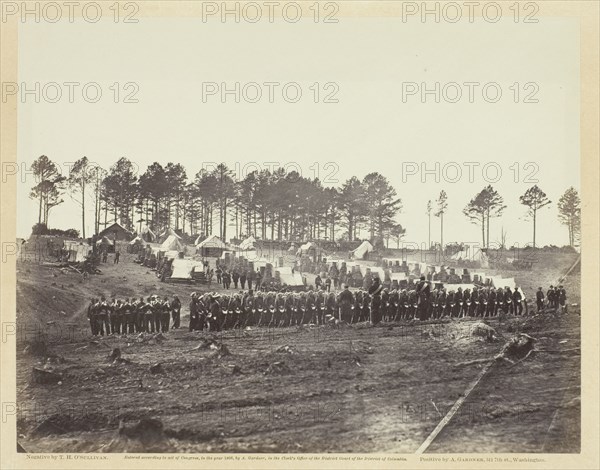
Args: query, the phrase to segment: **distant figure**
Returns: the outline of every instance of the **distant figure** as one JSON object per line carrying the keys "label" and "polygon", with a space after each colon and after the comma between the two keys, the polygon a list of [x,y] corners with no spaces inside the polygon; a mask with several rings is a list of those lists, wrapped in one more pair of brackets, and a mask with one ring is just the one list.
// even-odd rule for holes
{"label": "distant figure", "polygon": [[102,261],[103,263],[107,263],[108,255],[108,253],[106,249],[105,249],[102,254]]}
{"label": "distant figure", "polygon": [[117,251],[115,253],[114,264],[118,264],[119,263],[120,253],[121,252]]}
{"label": "distant figure", "polygon": [[536,296],[537,311],[539,312],[543,311],[544,305],[544,297],[545,297],[541,286],[540,288],[539,286]]}

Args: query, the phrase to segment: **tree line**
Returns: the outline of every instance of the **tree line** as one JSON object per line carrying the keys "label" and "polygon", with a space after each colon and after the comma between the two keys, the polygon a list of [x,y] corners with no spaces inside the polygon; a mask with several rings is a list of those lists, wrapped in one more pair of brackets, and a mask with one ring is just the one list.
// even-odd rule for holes
{"label": "tree line", "polygon": [[[392,239],[399,245],[407,230],[395,220],[402,210],[402,201],[386,177],[378,172],[369,173],[362,179],[351,177],[338,187],[325,187],[318,178],[305,178],[295,171],[287,172],[283,169],[254,171],[239,180],[225,164],[218,164],[212,170],[204,169],[189,177],[181,163],[169,163],[165,166],[155,162],[139,175],[134,164],[126,158],[121,158],[107,170],[83,157],[72,164],[67,175],[62,175],[56,164],[43,154],[31,165],[36,182],[29,196],[39,201],[38,223],[48,225],[50,209],[64,202],[63,196],[67,194],[80,208],[82,237],[86,238],[86,212],[90,206],[94,209],[94,233],[116,221],[131,231],[140,232],[145,225],[157,233],[169,228],[192,235],[216,233],[223,239],[232,235],[229,229],[233,228],[236,239],[251,235],[264,239],[279,240],[356,240],[366,231],[376,244],[387,246]],[[462,212],[470,221],[481,226],[483,247],[489,247],[490,219],[501,216],[506,206],[501,196],[490,184],[473,197]],[[568,227],[570,246],[576,246],[580,235],[580,199],[575,188],[569,188],[558,201],[559,221]],[[552,203],[536,184],[519,198],[533,224],[533,243],[535,247],[537,221],[540,209]],[[435,201],[429,200],[426,207],[429,227],[429,246],[431,246],[431,216],[439,218],[440,245],[443,246],[444,215],[448,209],[448,195],[442,190]]]}

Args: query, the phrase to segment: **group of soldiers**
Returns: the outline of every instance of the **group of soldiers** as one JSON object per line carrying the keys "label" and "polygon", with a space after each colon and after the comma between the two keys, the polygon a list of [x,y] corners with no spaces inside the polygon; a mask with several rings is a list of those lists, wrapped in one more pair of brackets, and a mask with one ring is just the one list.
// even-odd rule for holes
{"label": "group of soldiers", "polygon": [[[189,331],[215,331],[253,326],[282,327],[309,324],[324,325],[338,320],[348,323],[355,323],[369,321],[374,324],[384,322],[472,317],[493,317],[501,313],[512,315],[523,315],[525,300],[519,288],[498,288],[483,286],[464,289],[438,286],[431,288],[431,283],[422,276],[412,289],[390,289],[383,286],[376,276],[370,288],[351,291],[347,284],[337,294],[325,288],[300,292],[273,291],[255,292],[251,289],[229,295],[212,292],[201,294],[192,292],[189,307],[190,316]],[[172,328],[180,328],[181,302],[176,295],[171,300],[167,297],[150,296],[146,298],[106,301],[106,298],[92,299],[87,313],[93,335],[168,332],[172,320]],[[548,307],[557,308],[566,304],[566,292],[562,286],[552,287],[547,291]],[[536,295],[538,311],[544,309],[544,293],[540,287]]]}
{"label": "group of soldiers", "polygon": [[172,320],[172,328],[180,328],[181,303],[177,295],[171,300],[166,296],[162,299],[155,295],[145,299],[128,298],[124,300],[114,298],[109,301],[104,297],[91,299],[87,311],[87,315],[90,325],[92,335],[97,336],[127,334],[146,332],[168,332]]}
{"label": "group of soldiers", "polygon": [[493,317],[500,313],[522,315],[524,308],[524,297],[519,289],[484,287],[463,290],[459,287],[455,290],[438,287],[431,291],[431,284],[422,277],[414,289],[385,289],[377,277],[368,290],[350,291],[348,284],[337,294],[324,288],[297,293],[276,291],[255,292],[251,289],[231,295],[219,295],[214,292],[202,294],[192,293],[189,306],[190,314],[190,330],[218,330],[252,326],[280,327],[307,324],[326,324],[336,320],[352,323],[370,321],[374,324],[382,322],[437,319],[445,317]]}
{"label": "group of soldiers", "polygon": [[563,310],[566,310],[566,300],[567,298],[566,291],[562,285],[555,287],[551,285],[547,291],[545,296],[542,287],[539,287],[536,293],[536,299],[537,311],[539,312],[544,310],[545,306],[552,308]]}

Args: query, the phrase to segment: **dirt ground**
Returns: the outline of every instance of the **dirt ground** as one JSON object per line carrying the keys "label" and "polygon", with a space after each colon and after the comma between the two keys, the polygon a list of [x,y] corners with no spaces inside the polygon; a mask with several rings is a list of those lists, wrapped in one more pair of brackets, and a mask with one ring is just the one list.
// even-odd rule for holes
{"label": "dirt ground", "polygon": [[[17,307],[18,344],[17,349],[18,443],[30,452],[415,452],[448,411],[489,362],[494,362],[454,417],[432,443],[426,452],[579,452],[580,440],[580,307],[569,307],[569,314],[490,319],[489,325],[497,330],[495,341],[472,335],[475,320],[396,324],[370,327],[366,324],[295,328],[256,328],[212,334],[187,331],[187,304],[191,291],[207,290],[196,286],[161,283],[152,272],[133,263],[126,254],[119,265],[102,265],[103,273],[84,282],[77,273],[23,261],[18,262]],[[84,313],[89,298],[103,294],[121,297],[153,294],[180,296],[184,304],[182,329],[159,335],[91,338]],[[537,284],[547,287],[568,269],[570,259],[553,260],[537,272],[511,272],[530,298]],[[524,361],[515,363],[493,359],[516,332],[524,332],[537,339],[534,350]],[[59,374],[60,383],[42,384],[32,381],[33,367]],[[565,280],[570,303],[579,304],[579,273],[574,273]],[[45,348],[36,342],[43,332]],[[121,356],[111,354],[118,347]]]}

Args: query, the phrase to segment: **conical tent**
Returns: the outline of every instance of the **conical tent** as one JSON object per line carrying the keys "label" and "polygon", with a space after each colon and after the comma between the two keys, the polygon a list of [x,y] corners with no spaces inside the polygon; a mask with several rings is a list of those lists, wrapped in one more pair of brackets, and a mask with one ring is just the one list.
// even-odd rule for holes
{"label": "conical tent", "polygon": [[181,240],[181,237],[171,228],[167,228],[160,236],[160,242],[163,243],[168,239],[171,237],[174,237],[180,240]]}
{"label": "conical tent", "polygon": [[252,235],[241,242],[239,246],[241,250],[249,250],[254,248],[255,246],[256,240]]}
{"label": "conical tent", "polygon": [[374,249],[371,243],[365,240],[356,249],[352,251],[354,258],[359,259],[364,259],[364,257]]}
{"label": "conical tent", "polygon": [[146,244],[142,237],[140,236],[138,236],[129,242],[130,245],[143,246]]}
{"label": "conical tent", "polygon": [[109,246],[111,246],[115,243],[105,236],[102,237],[102,238],[96,241],[96,245]]}
{"label": "conical tent", "polygon": [[180,238],[175,235],[170,235],[160,246],[161,251],[184,251],[184,246]]}
{"label": "conical tent", "polygon": [[156,236],[154,232],[146,225],[142,227],[138,236],[147,242],[155,242],[157,237]]}
{"label": "conical tent", "polygon": [[203,256],[214,257],[220,257],[224,251],[228,248],[227,244],[222,241],[219,237],[213,234],[208,237],[204,240],[196,244],[196,248]]}

